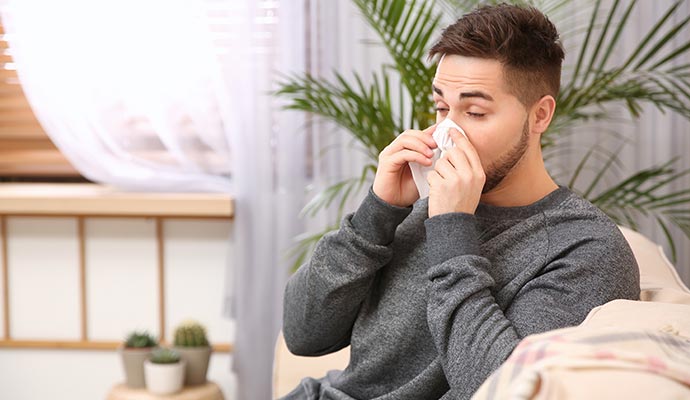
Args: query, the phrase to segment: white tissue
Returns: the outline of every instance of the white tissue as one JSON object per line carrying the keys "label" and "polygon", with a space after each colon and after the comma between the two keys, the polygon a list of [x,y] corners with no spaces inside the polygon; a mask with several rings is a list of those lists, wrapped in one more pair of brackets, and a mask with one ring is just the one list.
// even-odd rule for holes
{"label": "white tissue", "polygon": [[429,193],[429,186],[427,180],[427,174],[434,169],[436,161],[442,157],[446,151],[455,146],[449,132],[451,127],[457,129],[461,134],[467,138],[467,136],[463,129],[458,126],[455,122],[447,118],[438,124],[432,136],[438,147],[433,150],[434,154],[432,158],[432,166],[427,166],[414,162],[409,163],[413,178],[419,192],[420,198],[428,197]]}

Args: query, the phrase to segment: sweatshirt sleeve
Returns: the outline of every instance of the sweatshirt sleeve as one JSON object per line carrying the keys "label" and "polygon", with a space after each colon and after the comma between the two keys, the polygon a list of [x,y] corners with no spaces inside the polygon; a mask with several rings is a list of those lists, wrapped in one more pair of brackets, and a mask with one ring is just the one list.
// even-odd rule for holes
{"label": "sweatshirt sleeve", "polygon": [[[469,398],[490,374],[504,362],[523,337],[532,334],[579,324],[592,308],[617,298],[638,298],[633,287],[639,288],[639,280],[635,282],[636,263],[626,244],[614,240],[610,237],[600,238],[583,236],[566,252],[553,256],[537,275],[518,291],[511,304],[503,312],[492,293],[495,283],[490,273],[490,260],[480,255],[476,223],[473,214],[452,213],[432,217],[425,222],[430,263],[428,274],[431,285],[427,313],[428,323],[454,398]],[[620,274],[606,272],[616,270],[615,265],[622,266],[626,272],[630,271],[630,282],[619,282]]]}
{"label": "sweatshirt sleeve", "polygon": [[378,198],[371,189],[356,212],[344,217],[339,230],[327,234],[317,244],[311,259],[290,278],[285,289],[283,331],[287,346],[293,354],[315,356],[331,353],[348,345],[353,325],[359,310],[369,291],[377,271],[392,259],[392,244],[397,226],[411,213],[412,207],[402,208],[391,205]]}

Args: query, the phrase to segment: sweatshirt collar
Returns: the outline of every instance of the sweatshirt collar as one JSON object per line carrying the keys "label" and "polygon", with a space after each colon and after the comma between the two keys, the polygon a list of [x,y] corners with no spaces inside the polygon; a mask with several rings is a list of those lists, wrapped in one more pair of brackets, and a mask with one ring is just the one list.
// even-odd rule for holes
{"label": "sweatshirt collar", "polygon": [[505,207],[495,206],[483,203],[479,204],[475,214],[478,218],[485,219],[525,219],[550,209],[555,208],[569,197],[572,193],[570,189],[564,186],[559,185],[559,187],[541,199],[529,205],[513,207]]}

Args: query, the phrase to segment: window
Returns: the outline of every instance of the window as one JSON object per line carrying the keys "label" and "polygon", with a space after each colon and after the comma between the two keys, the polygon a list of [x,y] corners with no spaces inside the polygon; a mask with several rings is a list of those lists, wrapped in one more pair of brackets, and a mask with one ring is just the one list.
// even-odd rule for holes
{"label": "window", "polygon": [[16,70],[2,24],[0,19],[0,181],[26,180],[71,181],[79,181],[84,180],[77,171],[53,144],[44,131],[35,116],[25,96],[18,79]]}

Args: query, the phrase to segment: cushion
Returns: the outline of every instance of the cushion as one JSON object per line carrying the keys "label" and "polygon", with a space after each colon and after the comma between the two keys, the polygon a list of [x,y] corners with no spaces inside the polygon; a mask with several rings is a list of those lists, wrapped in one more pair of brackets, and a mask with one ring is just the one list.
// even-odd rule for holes
{"label": "cushion", "polygon": [[278,398],[287,394],[295,388],[304,377],[322,377],[330,370],[336,369],[341,370],[347,367],[349,362],[350,352],[349,346],[334,353],[317,357],[305,357],[292,354],[288,349],[281,331],[276,342],[273,367],[273,397]]}
{"label": "cushion", "polygon": [[640,271],[641,301],[615,300],[593,309],[581,325],[530,336],[523,339],[503,365],[489,377],[475,394],[472,400],[497,399],[552,399],[565,400],[627,398],[673,399],[690,398],[690,291],[680,278],[661,247],[637,232],[621,227],[623,233],[629,243],[638,263]]}
{"label": "cushion", "polygon": [[620,227],[636,258],[640,272],[641,300],[646,301],[686,304],[690,304],[690,291],[680,279],[674,267],[666,257],[662,247],[637,232],[625,227]]}
{"label": "cushion", "polygon": [[505,363],[487,379],[474,395],[472,400],[508,399],[540,400],[544,399],[563,400],[581,400],[627,398],[652,399],[681,399],[690,398],[690,305],[624,300],[615,300],[593,310],[581,325],[529,336],[522,340]]}

